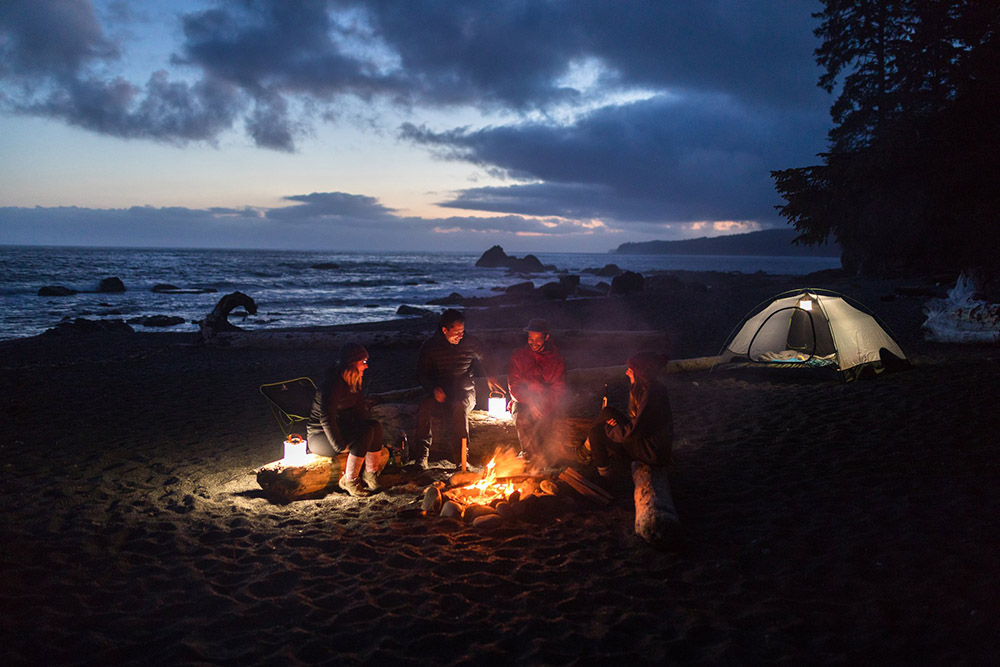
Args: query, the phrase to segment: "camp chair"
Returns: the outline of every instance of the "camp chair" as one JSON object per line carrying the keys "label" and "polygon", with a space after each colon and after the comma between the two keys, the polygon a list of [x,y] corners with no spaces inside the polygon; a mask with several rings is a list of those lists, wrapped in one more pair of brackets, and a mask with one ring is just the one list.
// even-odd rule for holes
{"label": "camp chair", "polygon": [[286,438],[297,429],[301,435],[305,435],[304,429],[309,418],[316,391],[316,384],[308,377],[302,377],[284,381],[260,385],[260,391],[267,401],[272,412]]}

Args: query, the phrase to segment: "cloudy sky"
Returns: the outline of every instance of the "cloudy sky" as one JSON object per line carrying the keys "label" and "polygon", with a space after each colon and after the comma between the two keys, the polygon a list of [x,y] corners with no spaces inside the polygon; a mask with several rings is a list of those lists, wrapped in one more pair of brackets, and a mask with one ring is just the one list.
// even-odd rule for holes
{"label": "cloudy sky", "polygon": [[687,238],[783,226],[769,170],[811,164],[825,148],[831,98],[818,88],[812,0],[484,0],[301,0],[186,1],[174,0],[4,0],[0,5],[0,244],[31,244],[375,250],[482,250],[495,243],[515,251],[605,251],[627,241]]}

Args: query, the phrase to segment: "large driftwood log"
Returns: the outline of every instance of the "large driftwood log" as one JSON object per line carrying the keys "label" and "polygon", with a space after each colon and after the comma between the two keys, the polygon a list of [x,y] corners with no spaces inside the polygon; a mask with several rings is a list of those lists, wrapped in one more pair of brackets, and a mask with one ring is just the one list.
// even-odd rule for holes
{"label": "large driftwood log", "polygon": [[660,549],[669,549],[679,545],[682,530],[672,497],[666,468],[654,467],[638,462],[632,462],[632,472],[634,487],[635,517],[635,532],[653,547]]}
{"label": "large driftwood log", "polygon": [[[429,336],[431,332],[363,331],[306,331],[296,330],[246,331],[218,330],[208,342],[214,345],[245,348],[336,349],[347,343],[358,343],[367,347],[418,348]],[[612,339],[616,346],[632,349],[664,349],[668,342],[666,334],[662,331],[614,331],[558,330],[550,333],[564,348],[576,345],[601,345]],[[475,330],[475,334],[488,345],[498,347],[516,347],[524,344],[526,334],[520,329],[501,329],[497,330]]]}
{"label": "large driftwood log", "polygon": [[[273,502],[286,503],[297,500],[323,497],[338,488],[338,481],[346,464],[347,451],[337,457],[331,458],[310,454],[305,460],[290,463],[282,459],[268,464],[257,470],[256,480],[268,498]],[[384,448],[380,451],[379,473],[383,470],[388,463],[389,455],[388,449]]]}

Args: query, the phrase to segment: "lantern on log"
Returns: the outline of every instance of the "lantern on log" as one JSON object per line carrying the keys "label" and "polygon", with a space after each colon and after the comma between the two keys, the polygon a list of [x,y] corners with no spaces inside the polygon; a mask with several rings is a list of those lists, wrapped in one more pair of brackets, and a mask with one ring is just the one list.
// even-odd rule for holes
{"label": "lantern on log", "polygon": [[488,399],[488,413],[492,418],[499,419],[506,419],[508,415],[506,398],[502,393],[496,392],[492,392]]}
{"label": "lantern on log", "polygon": [[307,457],[307,442],[299,434],[291,434],[284,442],[283,460],[287,463],[292,464],[304,461]]}

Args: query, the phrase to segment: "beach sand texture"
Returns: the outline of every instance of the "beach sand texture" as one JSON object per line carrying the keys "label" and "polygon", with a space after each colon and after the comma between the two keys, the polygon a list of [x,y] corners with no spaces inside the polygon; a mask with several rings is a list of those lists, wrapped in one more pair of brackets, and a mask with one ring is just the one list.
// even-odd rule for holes
{"label": "beach sand texture", "polygon": [[[187,334],[46,336],[0,343],[2,483],[2,649],[4,664],[564,664],[614,662],[689,664],[992,664],[1000,646],[1000,501],[996,498],[999,371],[996,347],[955,347],[921,342],[919,298],[884,300],[891,283],[831,285],[863,300],[888,322],[915,363],[913,370],[848,384],[770,380],[701,372],[669,375],[678,438],[671,484],[686,538],[676,553],[654,551],[634,534],[630,483],[623,477],[610,507],[584,507],[547,522],[514,524],[487,533],[450,519],[403,516],[397,512],[418,500],[423,487],[412,481],[365,500],[339,493],[280,506],[266,501],[255,481],[254,469],[280,456],[281,435],[257,389],[260,383],[304,375],[319,379],[332,353],[328,350],[227,350],[196,346]],[[748,307],[783,288],[778,279],[749,279],[699,292],[621,297],[500,311],[470,311],[469,331],[546,314],[556,327],[661,328],[670,333],[675,358],[713,354]],[[413,386],[414,350],[372,350],[371,392]],[[573,350],[571,368],[619,364],[634,350]]]}

